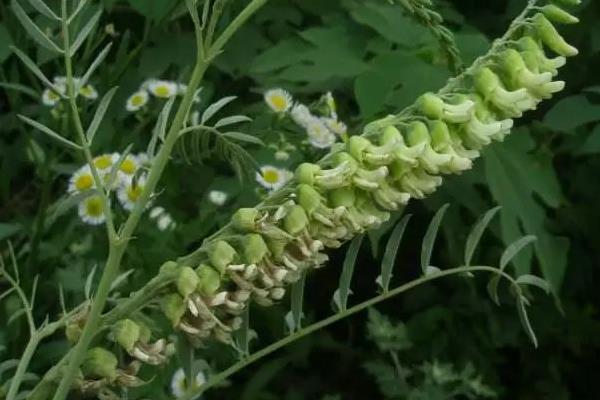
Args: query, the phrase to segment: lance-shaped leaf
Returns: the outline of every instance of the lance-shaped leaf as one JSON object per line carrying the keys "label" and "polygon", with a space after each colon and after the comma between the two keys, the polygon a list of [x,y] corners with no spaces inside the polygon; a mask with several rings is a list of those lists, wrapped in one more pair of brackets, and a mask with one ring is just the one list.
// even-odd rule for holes
{"label": "lance-shaped leaf", "polygon": [[11,7],[17,18],[32,38],[39,44],[45,48],[49,50],[60,54],[64,51],[46,35],[29,17],[23,9],[16,0],[11,0]]}
{"label": "lance-shaped leaf", "polygon": [[70,55],[73,56],[84,42],[92,31],[99,20],[102,13],[102,8],[93,15],[83,27],[72,44],[70,45],[69,52]]}
{"label": "lance-shaped leaf", "polygon": [[25,53],[16,47],[12,46],[11,45],[11,49],[15,54],[36,77],[45,85],[53,90],[57,93],[61,93],[58,87],[51,82],[37,66],[35,62],[28,57]]}
{"label": "lance-shaped leaf", "polygon": [[17,117],[26,123],[46,134],[57,141],[66,146],[73,149],[78,150],[82,150],[81,146],[61,136],[57,133],[51,129],[40,123],[25,116],[19,114]]}
{"label": "lance-shaped leaf", "polygon": [[353,239],[349,247],[344,260],[342,272],[340,276],[339,284],[338,288],[335,292],[333,298],[334,303],[337,307],[338,311],[345,311],[347,308],[347,301],[350,294],[352,293],[350,287],[353,274],[358,254],[364,235],[360,235]]}
{"label": "lance-shaped leaf", "polygon": [[469,234],[466,242],[465,249],[464,260],[465,266],[470,266],[472,258],[482,236],[487,227],[493,218],[502,207],[498,206],[487,211],[481,218],[474,226]]}
{"label": "lance-shaped leaf", "polygon": [[81,80],[81,86],[85,86],[95,71],[98,67],[104,60],[108,54],[112,46],[112,41],[102,49],[104,50],[101,51],[90,65],[87,70],[83,76]]}
{"label": "lance-shaped leaf", "polygon": [[548,294],[552,291],[549,283],[543,279],[537,276],[529,274],[525,274],[520,276],[516,279],[516,283],[520,285],[530,285],[538,287],[544,291]]}
{"label": "lance-shaped leaf", "polygon": [[534,331],[529,320],[526,308],[526,303],[525,305],[526,299],[522,296],[517,297],[517,307],[519,318],[523,327],[523,328],[532,342],[534,347],[538,348],[538,342]]}
{"label": "lance-shaped leaf", "polygon": [[105,94],[100,102],[98,107],[92,120],[86,132],[86,139],[90,145],[93,141],[94,137],[105,115],[107,110],[118,87],[114,87]]}
{"label": "lance-shaped leaf", "polygon": [[201,124],[203,124],[207,121],[226,105],[232,101],[236,99],[236,96],[229,96],[221,99],[212,104],[206,108],[201,117]]}
{"label": "lance-shaped leaf", "polygon": [[402,218],[402,219],[395,227],[387,243],[381,266],[381,274],[376,281],[383,290],[384,293],[388,291],[391,278],[392,278],[394,264],[399,247],[407,225],[412,215],[408,214]]}
{"label": "lance-shaped leaf", "polygon": [[214,126],[216,128],[239,123],[253,121],[250,117],[242,115],[233,115],[235,116],[231,116],[220,119]]}
{"label": "lance-shaped leaf", "polygon": [[224,137],[238,141],[264,146],[265,145],[263,141],[257,137],[240,132],[226,132],[221,135]]}
{"label": "lance-shaped leaf", "polygon": [[449,206],[449,204],[446,204],[440,208],[433,217],[424,237],[421,254],[421,268],[423,273],[427,274],[435,270],[429,268],[430,266],[433,249],[440,225],[445,213]]}
{"label": "lance-shaped leaf", "polygon": [[83,9],[85,5],[86,5],[88,0],[79,0],[79,2],[76,8],[68,19],[66,23],[71,24],[72,22],[78,15]]}
{"label": "lance-shaped leaf", "polygon": [[291,293],[290,297],[291,303],[291,309],[286,316],[285,319],[287,325],[290,333],[293,333],[301,328],[303,315],[304,290],[306,283],[306,278],[307,274],[305,270],[301,274],[300,279],[291,285]]}
{"label": "lance-shaped leaf", "polygon": [[35,9],[43,15],[51,19],[53,19],[59,21],[62,19],[55,13],[41,0],[29,0],[29,2],[32,6]]}

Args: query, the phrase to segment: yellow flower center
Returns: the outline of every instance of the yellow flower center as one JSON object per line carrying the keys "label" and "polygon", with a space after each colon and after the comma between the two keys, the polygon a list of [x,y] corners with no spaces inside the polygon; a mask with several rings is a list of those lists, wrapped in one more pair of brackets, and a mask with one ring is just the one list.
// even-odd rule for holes
{"label": "yellow flower center", "polygon": [[140,185],[130,185],[127,190],[127,195],[128,199],[132,202],[136,202],[140,196],[143,189],[144,188]]}
{"label": "yellow flower center", "polygon": [[59,99],[60,98],[59,95],[52,91],[49,91],[48,94],[48,98],[53,101],[55,101]]}
{"label": "yellow flower center", "polygon": [[85,205],[86,203],[86,213],[90,216],[95,217],[99,217],[103,215],[103,209],[102,200],[98,197],[92,197],[88,199],[87,199]]}
{"label": "yellow flower center", "polygon": [[131,159],[127,158],[122,163],[120,167],[121,171],[128,175],[132,175],[136,170],[137,166],[135,162]]}
{"label": "yellow flower center", "polygon": [[287,106],[287,100],[285,96],[279,95],[273,95],[271,98],[271,102],[273,106],[276,110],[281,111],[285,110]]}
{"label": "yellow flower center", "polygon": [[83,174],[79,176],[78,176],[75,181],[74,183],[75,187],[78,191],[84,191],[92,188],[93,186],[93,177],[89,174]]}
{"label": "yellow flower center", "polygon": [[154,92],[157,97],[168,97],[171,95],[171,91],[168,86],[162,85],[164,86],[159,86],[155,88]]}
{"label": "yellow flower center", "polygon": [[88,85],[86,86],[81,88],[80,90],[80,94],[84,96],[90,96],[94,93],[93,92],[92,88]]}
{"label": "yellow flower center", "polygon": [[262,172],[263,178],[267,183],[272,184],[279,182],[279,172],[273,169],[269,169]]}
{"label": "yellow flower center", "polygon": [[104,155],[97,157],[94,159],[94,163],[97,168],[101,170],[103,170],[111,167],[112,165],[112,156],[110,155]]}
{"label": "yellow flower center", "polygon": [[137,107],[141,106],[144,104],[144,100],[143,96],[138,94],[139,95],[134,95],[131,100],[131,104]]}

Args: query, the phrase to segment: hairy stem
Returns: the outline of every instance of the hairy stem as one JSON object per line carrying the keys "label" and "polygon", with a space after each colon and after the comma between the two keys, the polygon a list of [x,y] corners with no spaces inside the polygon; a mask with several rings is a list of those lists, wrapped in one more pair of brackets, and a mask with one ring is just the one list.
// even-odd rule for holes
{"label": "hairy stem", "polygon": [[474,272],[486,272],[493,273],[508,280],[514,287],[519,288],[513,278],[502,270],[488,266],[474,266],[468,267],[464,266],[438,272],[434,274],[427,275],[407,283],[340,312],[318,322],[301,329],[270,345],[254,353],[223,371],[215,375],[204,384],[197,388],[190,389],[181,399],[184,400],[191,400],[196,399],[203,393],[222,382],[237,372],[251,364],[297,340],[341,320],[400,294],[420,285],[446,276]]}

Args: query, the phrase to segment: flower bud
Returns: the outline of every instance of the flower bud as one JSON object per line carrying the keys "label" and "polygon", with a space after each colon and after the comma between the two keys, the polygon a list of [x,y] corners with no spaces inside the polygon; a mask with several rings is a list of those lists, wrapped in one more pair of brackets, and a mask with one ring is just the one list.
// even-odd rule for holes
{"label": "flower bud", "polygon": [[423,122],[416,121],[411,123],[408,133],[407,139],[407,143],[413,146],[424,144],[425,146],[424,150],[418,158],[420,164],[428,173],[437,174],[451,161],[451,156],[437,153],[430,147],[431,139],[428,128]]}
{"label": "flower bud", "polygon": [[557,31],[548,19],[543,14],[539,13],[532,18],[534,26],[541,40],[551,49],[556,53],[565,57],[574,56],[579,53],[577,49],[567,43],[564,39]]}
{"label": "flower bud", "polygon": [[581,4],[581,0],[555,0],[555,2],[562,4],[566,6],[577,6]]}
{"label": "flower bud", "polygon": [[537,41],[529,36],[525,36],[520,39],[517,42],[518,47],[522,50],[522,56],[528,68],[533,71],[540,72],[550,72],[554,77],[558,74],[558,69],[566,64],[566,57],[560,56],[551,59],[547,58],[543,50],[537,42]]}
{"label": "flower bud", "polygon": [[374,166],[380,166],[389,164],[393,159],[393,151],[395,148],[395,143],[391,143],[387,145],[377,146],[373,145],[369,140],[361,136],[353,136],[348,140],[348,144],[347,146],[349,154],[360,163],[367,163]]}
{"label": "flower bud", "polygon": [[268,248],[262,236],[258,234],[249,234],[244,236],[243,242],[244,256],[246,262],[250,264],[256,264],[260,262],[268,253]]}
{"label": "flower bud", "polygon": [[117,377],[117,371],[118,361],[116,356],[112,352],[100,347],[96,347],[88,350],[86,354],[85,358],[81,367],[84,376],[90,378],[102,378],[106,379],[110,382],[114,381]]}
{"label": "flower bud", "polygon": [[174,327],[178,326],[186,310],[186,305],[183,299],[178,293],[172,293],[162,297],[160,305],[162,311],[165,315],[171,322]]}
{"label": "flower bud", "polygon": [[322,169],[318,165],[310,163],[301,163],[297,168],[295,172],[295,176],[298,182],[301,183],[311,185],[311,186],[315,184],[315,175]]}
{"label": "flower bud", "polygon": [[260,218],[260,212],[255,208],[241,208],[236,211],[232,217],[232,222],[234,227],[239,230],[243,232],[252,232],[256,230],[256,226],[257,222]]}
{"label": "flower bud", "polygon": [[542,6],[542,11],[545,16],[551,21],[556,23],[565,24],[575,24],[579,22],[578,18],[572,15],[561,8],[553,4],[549,4],[543,7]]}
{"label": "flower bud", "polygon": [[176,272],[179,267],[179,263],[172,261],[168,261],[164,263],[160,266],[159,273],[161,274],[171,274]]}
{"label": "flower bud", "polygon": [[65,335],[67,339],[70,343],[77,343],[81,335],[82,331],[82,329],[80,325],[76,322],[69,322],[66,326],[65,331]]}
{"label": "flower bud", "polygon": [[140,338],[140,327],[137,323],[130,319],[119,320],[113,327],[112,330],[112,334],[115,342],[122,346],[125,350],[129,351],[132,350],[136,343]]}
{"label": "flower bud", "polygon": [[199,282],[198,276],[194,270],[187,266],[185,266],[180,269],[176,282],[176,286],[178,291],[184,298],[187,297],[196,290]]}
{"label": "flower bud", "polygon": [[390,145],[394,146],[395,150],[393,150],[394,159],[400,161],[404,164],[409,164],[410,166],[414,166],[418,165],[417,157],[422,153],[425,147],[423,144],[410,147],[406,146],[404,138],[398,129],[394,126],[387,126],[385,129],[381,137],[381,142],[385,145]]}
{"label": "flower bud", "polygon": [[288,213],[284,219],[284,227],[287,232],[292,235],[296,236],[304,230],[308,224],[308,217],[303,207],[297,205],[293,205],[290,209]]}
{"label": "flower bud", "polygon": [[202,264],[194,270],[198,277],[198,281],[197,288],[198,292],[205,296],[210,296],[217,292],[221,284],[221,280],[220,275],[215,269],[210,266],[205,264]]}
{"label": "flower bud", "polygon": [[270,252],[275,260],[279,260],[282,256],[285,251],[286,246],[288,245],[289,241],[288,239],[280,238],[271,238],[267,237],[266,241]]}
{"label": "flower bud", "polygon": [[432,93],[426,93],[417,100],[417,106],[422,113],[427,117],[431,119],[442,119],[449,122],[456,123],[460,123],[469,121],[474,104],[471,100],[465,99],[458,104],[452,104],[446,102],[436,95]]}
{"label": "flower bud", "polygon": [[234,248],[225,241],[220,240],[210,246],[209,253],[209,259],[211,263],[219,272],[224,273],[227,266],[233,262],[236,255],[237,254]]}
{"label": "flower bud", "polygon": [[355,202],[356,196],[354,189],[350,187],[340,188],[332,190],[328,193],[330,202],[333,207],[349,207],[353,206]]}
{"label": "flower bud", "polygon": [[513,91],[506,90],[502,84],[499,77],[487,67],[478,70],[475,76],[475,87],[483,96],[485,100],[489,101],[499,109],[506,115],[511,117],[516,116],[521,116],[523,111],[535,108],[536,104],[533,98],[528,94],[527,90],[523,88]]}
{"label": "flower bud", "polygon": [[448,163],[443,172],[450,173],[459,173],[472,167],[472,162],[470,158],[460,154],[454,147],[450,133],[447,124],[441,121],[434,121],[430,124],[431,146],[434,151],[441,154],[447,154],[451,156],[450,162]]}
{"label": "flower bud", "polygon": [[513,49],[505,49],[499,57],[503,69],[506,73],[513,88],[519,88],[524,87],[531,90],[535,90],[539,86],[549,82],[552,80],[552,74],[549,72],[541,73],[537,74],[530,71],[527,66],[520,53]]}
{"label": "flower bud", "polygon": [[320,193],[311,186],[305,184],[301,184],[297,186],[296,192],[298,197],[298,202],[301,207],[305,210],[308,215],[310,215],[319,209],[321,205],[322,199]]}
{"label": "flower bud", "polygon": [[442,184],[442,178],[438,176],[434,176],[427,174],[424,170],[417,169],[403,176],[401,180],[401,186],[403,190],[409,193],[416,198],[423,198],[427,195],[435,191],[436,188]]}

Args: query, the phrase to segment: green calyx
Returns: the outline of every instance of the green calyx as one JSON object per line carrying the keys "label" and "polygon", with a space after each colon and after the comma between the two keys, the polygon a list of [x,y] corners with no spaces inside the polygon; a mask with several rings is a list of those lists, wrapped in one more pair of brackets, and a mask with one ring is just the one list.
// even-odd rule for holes
{"label": "green calyx", "polygon": [[219,240],[211,245],[209,251],[209,259],[211,263],[220,273],[224,273],[227,266],[231,264],[234,260],[237,254],[236,250],[228,243],[223,240]]}
{"label": "green calyx", "polygon": [[187,297],[195,291],[197,286],[198,286],[199,278],[195,271],[191,267],[185,266],[180,269],[177,277],[176,284],[177,289],[180,294],[185,298]]}
{"label": "green calyx", "polygon": [[243,250],[245,262],[249,264],[256,264],[263,260],[263,258],[267,255],[269,251],[266,243],[262,236],[258,234],[249,234],[243,237]]}
{"label": "green calyx", "polygon": [[140,326],[135,322],[130,319],[119,320],[113,327],[112,330],[112,334],[115,342],[122,346],[126,351],[131,351],[140,338],[141,332]]}
{"label": "green calyx", "polygon": [[296,236],[302,232],[308,226],[309,220],[304,208],[298,205],[293,205],[289,210],[287,214],[284,219],[284,227],[287,232],[291,235]]}
{"label": "green calyx", "polygon": [[255,208],[241,208],[236,211],[232,217],[232,223],[234,227],[240,231],[245,232],[252,232],[256,230],[256,224],[260,217],[260,212]]}
{"label": "green calyx", "polygon": [[172,293],[168,294],[161,299],[160,306],[162,311],[165,315],[171,322],[174,327],[178,326],[182,318],[186,311],[186,306],[183,299],[178,293]]}
{"label": "green calyx", "polygon": [[197,289],[198,292],[206,296],[212,296],[217,292],[221,285],[221,277],[220,273],[210,266],[205,264],[201,264],[194,270],[198,278]]}
{"label": "green calyx", "polygon": [[81,368],[84,375],[89,378],[102,378],[106,379],[110,382],[114,382],[117,377],[117,373],[118,359],[113,353],[101,347],[96,347],[88,350]]}

